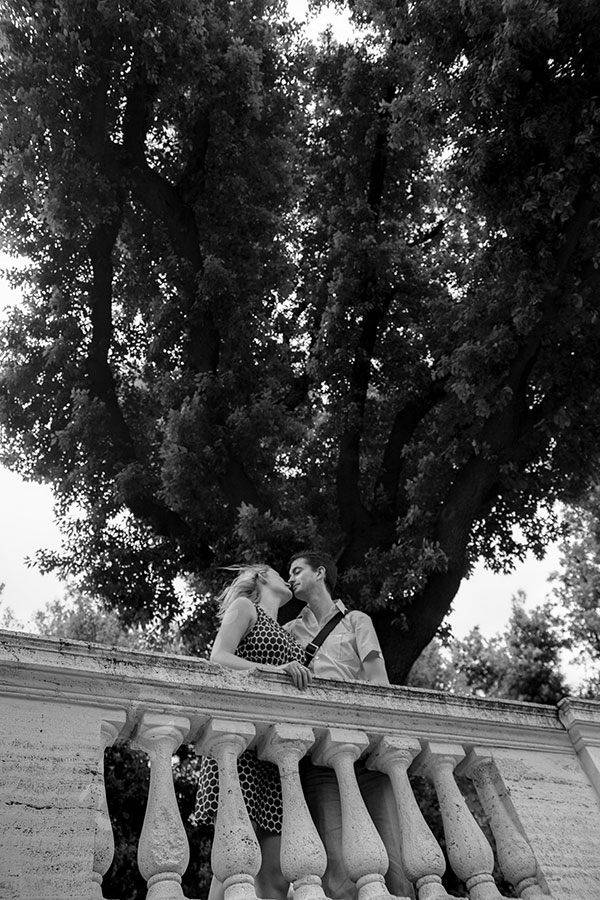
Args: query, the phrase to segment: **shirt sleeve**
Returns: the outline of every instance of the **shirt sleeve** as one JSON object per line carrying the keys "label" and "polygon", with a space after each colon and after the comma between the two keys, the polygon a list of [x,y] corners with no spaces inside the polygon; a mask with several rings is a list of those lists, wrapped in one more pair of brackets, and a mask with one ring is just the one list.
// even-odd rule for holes
{"label": "shirt sleeve", "polygon": [[357,652],[362,663],[373,651],[382,657],[381,647],[371,619],[367,614],[359,611],[351,611],[348,615],[355,634]]}

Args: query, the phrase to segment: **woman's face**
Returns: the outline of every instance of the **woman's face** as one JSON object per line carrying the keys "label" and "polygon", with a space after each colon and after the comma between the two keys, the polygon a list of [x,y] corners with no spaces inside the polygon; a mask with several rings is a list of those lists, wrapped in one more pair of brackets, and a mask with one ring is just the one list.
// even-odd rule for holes
{"label": "woman's face", "polygon": [[276,594],[280,597],[280,605],[283,605],[289,601],[292,596],[292,592],[288,584],[278,572],[271,568],[269,568],[265,574],[265,584]]}

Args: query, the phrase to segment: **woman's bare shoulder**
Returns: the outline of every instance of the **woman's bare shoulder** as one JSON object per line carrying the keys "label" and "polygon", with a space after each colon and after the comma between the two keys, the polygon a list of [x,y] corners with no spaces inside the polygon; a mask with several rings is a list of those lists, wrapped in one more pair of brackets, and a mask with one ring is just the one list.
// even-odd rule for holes
{"label": "woman's bare shoulder", "polygon": [[233,601],[227,609],[223,617],[222,622],[228,624],[238,619],[242,619],[248,622],[255,623],[257,615],[256,605],[247,597],[240,596]]}

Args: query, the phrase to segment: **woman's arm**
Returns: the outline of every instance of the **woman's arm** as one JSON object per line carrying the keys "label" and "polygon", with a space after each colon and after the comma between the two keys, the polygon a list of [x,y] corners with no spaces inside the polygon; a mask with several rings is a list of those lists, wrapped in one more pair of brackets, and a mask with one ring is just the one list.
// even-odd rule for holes
{"label": "woman's arm", "polygon": [[255,605],[245,597],[240,597],[233,602],[224,615],[211,652],[211,661],[230,668],[240,670],[259,670],[286,673],[296,687],[303,689],[310,683],[312,676],[308,669],[299,662],[295,661],[278,666],[267,664],[259,664],[244,659],[236,655],[236,651],[242,639],[256,623],[257,613]]}
{"label": "woman's arm", "polygon": [[248,599],[244,597],[238,597],[226,611],[217,634],[210,657],[211,661],[230,668],[241,670],[248,670],[257,668],[257,664],[235,655],[240,642],[257,621],[257,613],[255,605]]}

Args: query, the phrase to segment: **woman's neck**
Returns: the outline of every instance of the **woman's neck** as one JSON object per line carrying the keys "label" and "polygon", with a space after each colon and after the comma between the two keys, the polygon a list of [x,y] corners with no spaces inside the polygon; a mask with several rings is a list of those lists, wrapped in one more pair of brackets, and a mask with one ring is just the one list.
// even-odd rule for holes
{"label": "woman's neck", "polygon": [[277,621],[279,606],[279,597],[268,590],[262,590],[258,605],[274,620]]}

